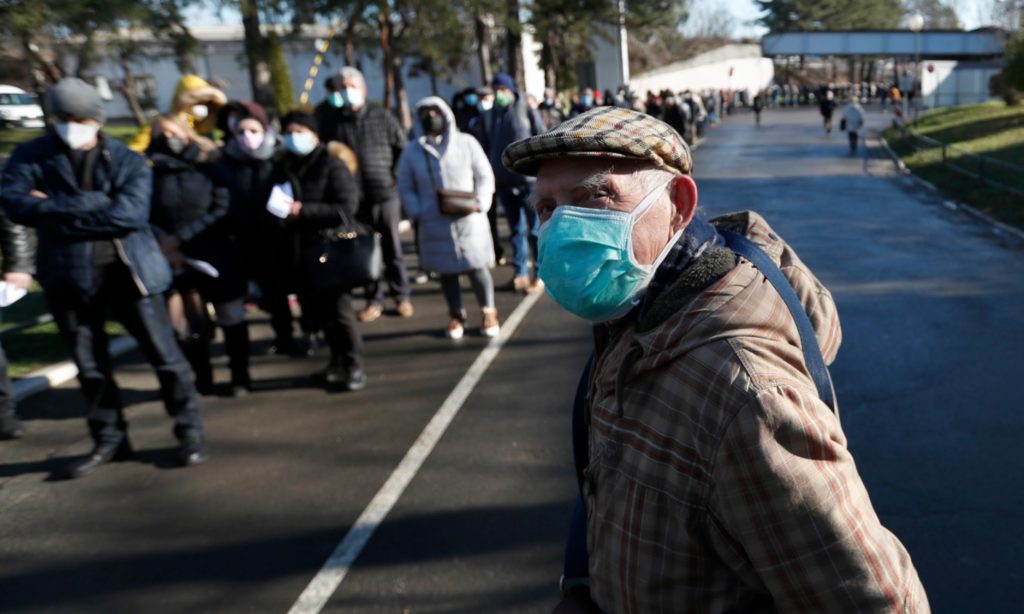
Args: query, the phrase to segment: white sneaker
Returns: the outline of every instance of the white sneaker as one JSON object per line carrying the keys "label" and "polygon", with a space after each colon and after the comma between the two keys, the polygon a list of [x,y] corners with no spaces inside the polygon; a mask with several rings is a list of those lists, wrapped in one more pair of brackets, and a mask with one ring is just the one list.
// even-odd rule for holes
{"label": "white sneaker", "polygon": [[464,334],[464,325],[460,319],[452,318],[445,332],[446,337],[454,340],[461,339]]}
{"label": "white sneaker", "polygon": [[500,327],[497,309],[493,308],[482,308],[482,318],[483,318],[481,330],[482,335],[486,337],[496,337],[500,332]]}

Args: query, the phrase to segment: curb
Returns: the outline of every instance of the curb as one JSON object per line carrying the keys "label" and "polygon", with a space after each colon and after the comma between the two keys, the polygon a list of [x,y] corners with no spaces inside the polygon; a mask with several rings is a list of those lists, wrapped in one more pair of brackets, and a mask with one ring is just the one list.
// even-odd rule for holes
{"label": "curb", "polygon": [[[19,402],[36,394],[61,385],[75,378],[79,372],[73,361],[68,360],[39,369],[12,383],[15,401]],[[112,359],[121,356],[137,348],[137,342],[130,336],[121,336],[113,339],[110,343],[110,352]]]}
{"label": "curb", "polygon": [[1024,242],[1024,230],[1009,225],[994,218],[988,214],[968,204],[953,200],[946,197],[941,190],[931,183],[914,174],[905,164],[888,143],[883,131],[879,133],[878,138],[898,169],[901,174],[908,177],[922,187],[945,199],[941,203],[947,208],[953,210],[961,210],[992,226],[995,233],[1000,234],[1009,234]]}

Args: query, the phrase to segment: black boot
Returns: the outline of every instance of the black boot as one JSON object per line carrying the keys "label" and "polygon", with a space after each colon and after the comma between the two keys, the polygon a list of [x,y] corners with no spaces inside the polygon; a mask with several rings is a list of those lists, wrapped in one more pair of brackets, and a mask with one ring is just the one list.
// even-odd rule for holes
{"label": "black boot", "polygon": [[204,396],[214,393],[213,373],[210,361],[210,352],[208,339],[199,337],[194,337],[180,343],[183,351],[194,372],[197,391]]}
{"label": "black boot", "polygon": [[231,374],[231,396],[242,396],[248,392],[251,386],[251,380],[249,371],[250,351],[250,343],[247,322],[231,326],[223,327],[225,343],[225,351],[228,355]]}
{"label": "black boot", "polygon": [[0,440],[8,440],[17,439],[23,437],[25,433],[24,428],[13,411],[8,412],[4,411],[0,411]]}
{"label": "black boot", "polygon": [[72,462],[63,469],[62,476],[67,479],[74,479],[87,476],[93,473],[106,463],[130,459],[134,454],[126,435],[120,442],[107,442],[97,443],[91,452],[83,458]]}
{"label": "black boot", "polygon": [[183,466],[191,466],[203,463],[207,460],[208,456],[206,448],[205,440],[202,434],[190,434],[182,437],[179,447],[176,453],[179,464]]}

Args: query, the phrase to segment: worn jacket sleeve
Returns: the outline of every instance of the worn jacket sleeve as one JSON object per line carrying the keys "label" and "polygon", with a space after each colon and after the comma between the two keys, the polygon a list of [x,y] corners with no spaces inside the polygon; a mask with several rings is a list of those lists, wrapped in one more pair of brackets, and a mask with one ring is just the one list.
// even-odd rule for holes
{"label": "worn jacket sleeve", "polygon": [[328,175],[326,189],[324,195],[328,199],[324,202],[315,202],[303,201],[299,217],[299,224],[321,228],[331,228],[355,219],[355,214],[358,207],[359,197],[357,183],[345,165],[339,160],[333,158],[328,161],[326,167]]}
{"label": "worn jacket sleeve", "polygon": [[907,551],[895,536],[883,527],[876,514],[848,449],[837,418],[809,389],[780,385],[763,390],[737,414],[720,446],[715,463],[713,493],[708,503],[714,544],[721,557],[750,582],[763,583],[779,611],[829,612],[929,612],[926,595]]}
{"label": "worn jacket sleeve", "polygon": [[418,221],[422,214],[424,205],[419,191],[421,187],[418,182],[413,161],[414,152],[419,154],[420,146],[416,143],[412,143],[404,150],[399,160],[397,172],[397,187],[402,206],[412,222]]}
{"label": "worn jacket sleeve", "polygon": [[394,172],[397,167],[398,161],[407,144],[407,139],[406,135],[398,121],[391,112],[387,112],[387,121],[388,141],[392,151],[392,171]]}
{"label": "worn jacket sleeve", "polygon": [[199,235],[227,216],[230,208],[230,193],[227,184],[227,179],[220,167],[208,167],[207,172],[212,182],[212,195],[210,207],[202,216],[178,229],[175,233],[182,242],[187,242]]}
{"label": "worn jacket sleeve", "polygon": [[110,201],[107,195],[99,191],[81,192],[70,194],[52,194],[44,199],[29,195],[32,190],[46,191],[45,186],[40,185],[37,175],[38,165],[32,160],[27,144],[15,149],[4,168],[0,190],[3,208],[10,220],[16,223],[35,227],[59,223],[77,213],[99,210],[108,206]]}
{"label": "worn jacket sleeve", "polygon": [[0,212],[0,248],[3,258],[3,273],[13,272],[35,274],[34,260],[27,230],[24,226],[13,223],[6,215]]}
{"label": "worn jacket sleeve", "polygon": [[487,213],[491,206],[495,189],[495,181],[493,172],[488,159],[482,148],[474,138],[465,138],[464,141],[471,151],[472,168],[474,180],[474,187],[481,212]]}
{"label": "worn jacket sleeve", "polygon": [[149,224],[152,184],[152,172],[144,158],[134,153],[123,155],[120,161],[120,170],[116,173],[108,206],[96,210],[68,211],[66,218],[47,228],[58,234],[71,238],[94,239],[115,238],[124,236],[131,232],[148,228]]}

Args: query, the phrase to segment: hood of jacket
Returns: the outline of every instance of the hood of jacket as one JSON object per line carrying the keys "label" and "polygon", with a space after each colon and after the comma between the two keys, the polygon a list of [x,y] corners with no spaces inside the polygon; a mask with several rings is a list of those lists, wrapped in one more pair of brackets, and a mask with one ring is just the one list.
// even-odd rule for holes
{"label": "hood of jacket", "polygon": [[[801,347],[796,324],[779,326],[777,313],[787,308],[775,289],[753,265],[724,247],[710,249],[682,273],[676,281],[662,292],[634,328],[633,350],[644,364],[637,367],[642,370],[655,369],[704,345],[734,338],[758,338],[766,342]],[[758,213],[748,211],[709,220],[717,228],[742,233],[763,249],[781,269],[807,312],[827,364],[834,360],[841,342],[841,331],[837,310],[831,294],[799,258],[795,252]]]}
{"label": "hood of jacket", "polygon": [[422,125],[418,120],[414,122],[414,135],[417,140],[425,149],[432,150],[440,157],[453,139],[457,131],[457,127],[453,111],[442,98],[434,96],[422,98],[415,106],[416,112],[425,107],[436,107],[441,111],[444,122],[444,127],[439,141],[426,135],[423,131]]}

